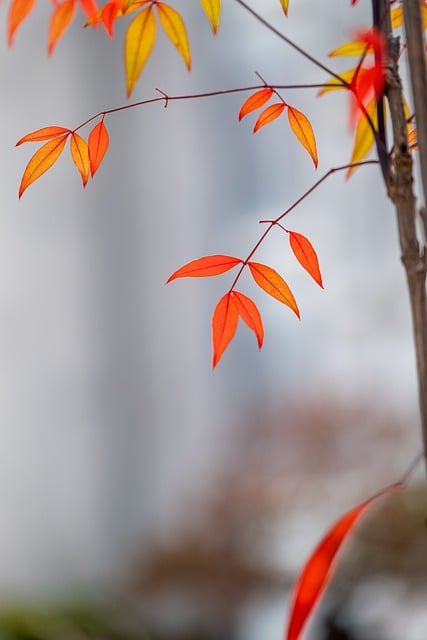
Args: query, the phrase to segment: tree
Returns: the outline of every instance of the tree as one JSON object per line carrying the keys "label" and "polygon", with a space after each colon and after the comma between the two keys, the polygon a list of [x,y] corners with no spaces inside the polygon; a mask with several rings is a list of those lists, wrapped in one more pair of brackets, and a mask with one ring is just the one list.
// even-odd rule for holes
{"label": "tree", "polygon": [[[345,91],[351,96],[350,118],[356,131],[350,162],[327,171],[278,217],[260,221],[266,228],[244,258],[217,253],[191,261],[171,274],[167,282],[184,277],[216,276],[237,268],[237,273],[228,291],[219,299],[212,318],[213,363],[215,367],[234,336],[240,317],[255,334],[259,348],[263,345],[264,329],[260,313],[254,301],[235,287],[242,273],[247,270],[257,286],[289,308],[299,317],[299,308],[293,293],[281,275],[270,266],[254,260],[254,255],[271,231],[276,229],[287,234],[292,252],[298,261],[320,287],[323,283],[316,251],[307,236],[283,225],[283,219],[334,173],[346,172],[348,178],[359,167],[371,165],[380,172],[387,194],[395,206],[399,232],[401,255],[407,278],[416,352],[422,432],[425,452],[427,448],[427,329],[425,283],[426,276],[425,239],[427,232],[427,216],[423,205],[418,211],[414,190],[413,149],[419,148],[422,203],[427,191],[427,106],[427,87],[423,35],[427,4],[418,0],[403,0],[402,4],[383,0],[373,0],[372,24],[359,32],[355,38],[329,55],[354,55],[357,61],[349,71],[337,73],[283,33],[242,0],[236,0],[237,4],[265,27],[272,37],[278,37],[326,76],[318,85],[299,84],[300,90]],[[42,144],[30,159],[24,171],[19,191],[19,197],[57,161],[69,141],[72,159],[81,176],[84,187],[98,170],[110,145],[106,122],[111,113],[142,107],[148,103],[159,102],[166,107],[173,101],[194,100],[235,93],[249,94],[240,105],[239,120],[255,116],[254,133],[286,115],[290,128],[317,168],[318,158],[315,134],[309,119],[287,95],[296,86],[272,84],[258,74],[259,84],[191,95],[170,95],[159,89],[156,97],[100,112],[73,129],[48,125],[23,136],[17,143],[38,142]],[[48,50],[50,54],[80,8],[86,15],[86,26],[102,25],[112,38],[117,18],[129,18],[125,39],[126,95],[131,95],[154,46],[157,29],[161,27],[190,70],[191,56],[185,21],[177,9],[166,3],[153,0],[123,2],[111,0],[99,9],[92,0],[66,0],[55,3],[49,28]],[[303,570],[297,587],[288,636],[289,640],[298,638],[307,619],[328,581],[336,554],[358,520],[379,498],[402,488],[406,483],[413,465],[399,481],[349,511],[331,528]],[[15,32],[34,6],[34,0],[14,0],[9,7],[9,43],[14,40]],[[398,63],[407,50],[414,110],[410,109],[403,92]],[[219,0],[201,1],[214,33],[219,29],[221,8]],[[401,43],[396,33],[404,23],[406,39]],[[79,130],[91,125],[86,141]],[[287,0],[280,3],[286,16],[289,8]],[[374,146],[376,159],[365,159]],[[391,126],[391,142],[386,120],[387,116]]]}

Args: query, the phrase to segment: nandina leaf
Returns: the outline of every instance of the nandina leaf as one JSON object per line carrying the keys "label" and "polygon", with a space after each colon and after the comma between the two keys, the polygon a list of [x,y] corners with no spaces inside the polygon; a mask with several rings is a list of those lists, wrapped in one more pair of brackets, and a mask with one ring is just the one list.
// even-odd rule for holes
{"label": "nandina leaf", "polygon": [[67,133],[46,143],[32,156],[25,169],[21,182],[19,190],[19,199],[26,189],[52,166],[62,153],[66,141],[68,137],[69,133]]}
{"label": "nandina leaf", "polygon": [[39,129],[26,135],[17,142],[15,146],[19,146],[26,142],[37,142],[51,139],[70,132],[67,128],[55,126],[50,126]]}
{"label": "nandina leaf", "polygon": [[322,278],[317,255],[310,241],[303,235],[289,230],[289,239],[291,248],[296,258],[305,270],[309,273],[319,286],[323,288]]}
{"label": "nandina leaf", "polygon": [[75,132],[71,132],[70,149],[72,158],[82,178],[83,187],[85,187],[88,181],[90,165],[89,160],[88,144],[86,142],[80,135]]}
{"label": "nandina leaf", "polygon": [[233,338],[235,334],[238,322],[238,313],[236,305],[232,296],[231,292],[227,292],[219,301],[214,311],[212,318],[213,363],[213,367],[215,368],[228,345]]}
{"label": "nandina leaf", "polygon": [[290,619],[286,639],[291,640],[299,640],[304,627],[309,617],[319,600],[321,595],[331,578],[334,568],[336,555],[345,541],[350,537],[358,520],[378,499],[404,488],[402,483],[396,483],[385,488],[375,495],[349,511],[343,516],[329,529],[312,554],[305,565],[296,583],[292,601]]}
{"label": "nandina leaf", "polygon": [[282,102],[278,102],[271,105],[262,111],[255,124],[253,131],[254,134],[262,127],[270,123],[279,117],[282,113],[286,105]]}
{"label": "nandina leaf", "polygon": [[35,0],[12,0],[9,8],[7,30],[8,42],[8,46],[12,46],[15,34],[18,28],[27,17],[34,7],[35,5]]}
{"label": "nandina leaf", "polygon": [[289,0],[280,0],[281,5],[284,12],[287,17],[288,14]]}
{"label": "nandina leaf", "polygon": [[168,283],[177,278],[186,277],[206,277],[219,275],[235,267],[237,264],[242,263],[241,259],[235,257],[224,255],[212,255],[210,256],[205,256],[199,259],[194,260],[188,263],[173,273],[168,279],[166,283]]}
{"label": "nandina leaf", "polygon": [[[359,162],[365,158],[373,147],[375,140],[374,134],[367,118],[362,114],[359,119],[358,123],[356,127],[351,158],[350,163],[353,164]],[[376,101],[373,97],[366,107],[367,112],[376,130],[378,126]],[[345,177],[349,178],[357,167],[350,167]]]}
{"label": "nandina leaf", "polygon": [[221,10],[221,0],[199,0],[207,16],[211,26],[213,33],[216,34],[218,30],[220,20]]}
{"label": "nandina leaf", "polygon": [[408,132],[408,144],[411,150],[419,150],[418,144],[417,133],[417,129],[415,128]]}
{"label": "nandina leaf", "polygon": [[[337,78],[331,77],[319,91],[317,95],[320,96],[330,91],[338,90],[347,89],[346,85],[339,82]],[[350,84],[357,69],[353,68],[339,73],[339,75],[345,83]]]}
{"label": "nandina leaf", "polygon": [[51,16],[48,34],[48,42],[47,47],[48,55],[51,55],[56,44],[65,31],[69,26],[75,16],[76,8],[76,0],[63,0],[63,2],[57,4],[55,7]]}
{"label": "nandina leaf", "polygon": [[269,87],[267,87],[257,91],[246,99],[242,105],[238,116],[239,122],[244,117],[250,113],[264,105],[271,97],[273,94],[273,90]]}
{"label": "nandina leaf", "polygon": [[140,11],[130,23],[125,36],[125,47],[124,52],[126,75],[127,95],[130,96],[146,62],[151,53],[155,43],[156,35],[156,23],[151,5]]}
{"label": "nandina leaf", "polygon": [[248,262],[251,273],[256,283],[265,291],[270,295],[289,307],[294,311],[298,318],[300,317],[298,306],[294,297],[288,285],[278,273],[272,268],[260,263],[252,262]]}
{"label": "nandina leaf", "polygon": [[237,291],[233,290],[231,294],[233,298],[239,315],[247,325],[256,335],[259,349],[262,347],[264,336],[264,330],[261,316],[255,303],[247,296]]}
{"label": "nandina leaf", "polygon": [[114,0],[109,2],[102,8],[101,13],[101,17],[106,31],[110,38],[113,38],[114,23],[119,16],[123,14],[121,10],[121,0]]}
{"label": "nandina leaf", "polygon": [[403,24],[403,7],[400,5],[397,6],[392,8],[390,12],[391,24],[392,29],[395,29],[399,27]]}
{"label": "nandina leaf", "polygon": [[88,139],[88,145],[91,177],[93,177],[98,169],[104,157],[109,145],[109,135],[103,120],[97,123],[90,133]]}
{"label": "nandina leaf", "polygon": [[167,36],[182,57],[189,71],[191,68],[191,59],[190,48],[185,24],[179,12],[170,6],[162,2],[157,2],[156,5],[160,21]]}
{"label": "nandina leaf", "polygon": [[295,135],[304,148],[306,149],[311,157],[316,168],[318,165],[318,160],[315,136],[310,122],[304,114],[293,107],[288,106],[288,121]]}
{"label": "nandina leaf", "polygon": [[373,49],[372,45],[368,45],[363,39],[359,40],[356,40],[349,42],[343,44],[328,53],[328,57],[345,56],[358,56],[365,55],[369,53],[372,53]]}
{"label": "nandina leaf", "polygon": [[95,0],[79,0],[79,1],[81,8],[89,20],[90,19],[94,17],[95,17],[98,9]]}

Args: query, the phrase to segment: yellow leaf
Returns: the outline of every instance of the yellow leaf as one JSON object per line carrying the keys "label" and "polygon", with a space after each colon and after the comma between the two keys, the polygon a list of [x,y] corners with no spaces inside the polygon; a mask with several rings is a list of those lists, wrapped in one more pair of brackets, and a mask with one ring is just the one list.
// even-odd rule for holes
{"label": "yellow leaf", "polygon": [[163,2],[157,2],[156,5],[161,24],[167,36],[172,43],[183,58],[188,70],[191,70],[191,58],[189,42],[185,25],[179,12]]}
{"label": "yellow leaf", "polygon": [[[339,82],[337,78],[331,77],[325,84],[322,89],[320,89],[317,95],[320,96],[330,91],[345,89],[346,87],[345,85]],[[341,79],[350,84],[352,80],[356,71],[356,68],[353,68],[346,71],[338,73]]]}
{"label": "yellow leaf", "polygon": [[[374,134],[367,119],[364,115],[361,115],[356,128],[351,159],[349,163],[353,164],[362,161],[368,154],[374,145],[375,139]],[[375,97],[366,105],[366,110],[370,117],[375,129],[378,125],[376,103]],[[352,167],[347,172],[347,179],[351,176],[356,167]]]}
{"label": "yellow leaf", "polygon": [[216,34],[218,30],[220,20],[221,8],[221,0],[199,0],[207,16],[211,26],[213,33]]}
{"label": "yellow leaf", "polygon": [[349,42],[342,45],[327,54],[329,57],[344,56],[360,56],[372,52],[373,50],[372,46],[367,45],[366,41],[362,40],[354,40],[356,41]]}
{"label": "yellow leaf", "polygon": [[155,43],[156,35],[156,23],[151,6],[138,13],[129,25],[125,37],[125,43],[124,52],[126,76],[127,95],[130,96],[146,62],[151,53]]}
{"label": "yellow leaf", "polygon": [[60,136],[46,143],[32,156],[25,169],[21,182],[19,190],[19,199],[26,189],[52,166],[62,153],[66,141],[68,137],[69,133]]}
{"label": "yellow leaf", "polygon": [[289,1],[290,0],[280,0],[281,5],[284,12],[286,16],[288,15]]}
{"label": "yellow leaf", "polygon": [[391,17],[391,25],[392,29],[396,29],[402,25],[403,23],[403,9],[401,5],[398,6],[393,8],[392,8],[390,13]]}
{"label": "yellow leaf", "polygon": [[72,159],[82,178],[83,187],[85,187],[88,181],[90,164],[89,159],[88,145],[84,139],[76,133],[74,131],[71,136],[70,144],[70,148]]}
{"label": "yellow leaf", "polygon": [[314,133],[310,122],[306,116],[295,108],[288,105],[288,121],[295,135],[304,148],[305,148],[311,157],[316,168],[318,165],[318,160],[316,144]]}

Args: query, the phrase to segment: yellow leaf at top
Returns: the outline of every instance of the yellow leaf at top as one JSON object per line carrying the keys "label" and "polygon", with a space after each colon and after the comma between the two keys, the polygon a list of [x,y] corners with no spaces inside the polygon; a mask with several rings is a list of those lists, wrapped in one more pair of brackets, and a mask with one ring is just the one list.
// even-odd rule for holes
{"label": "yellow leaf at top", "polygon": [[183,58],[188,70],[191,70],[191,59],[190,48],[186,28],[183,20],[179,12],[174,9],[170,6],[162,2],[157,2],[156,5],[158,12],[160,22],[167,36],[172,43]]}
{"label": "yellow leaf at top", "polygon": [[290,0],[280,0],[281,5],[284,12],[286,16],[288,15],[289,1]]}
{"label": "yellow leaf at top", "polygon": [[[375,139],[374,134],[366,116],[361,115],[356,128],[351,159],[349,163],[353,164],[362,161],[368,154],[374,145]],[[366,105],[366,110],[376,130],[378,126],[376,103],[375,97]],[[351,167],[347,172],[347,178],[349,178],[357,167]]]}
{"label": "yellow leaf at top", "polygon": [[367,45],[366,41],[360,40],[356,40],[351,42],[346,43],[338,47],[332,51],[328,53],[328,57],[345,56],[360,56],[372,52],[373,50],[372,46]]}
{"label": "yellow leaf at top", "polygon": [[200,0],[201,5],[205,12],[207,16],[211,26],[213,33],[216,34],[218,30],[220,20],[221,8],[221,0]]}
{"label": "yellow leaf at top", "polygon": [[402,25],[403,23],[403,9],[401,5],[398,6],[393,8],[392,8],[390,13],[391,21],[391,25],[392,29],[396,29]]}
{"label": "yellow leaf at top", "polygon": [[138,13],[129,25],[125,37],[124,56],[125,62],[127,95],[130,96],[146,62],[151,53],[155,43],[156,35],[156,22],[151,5]]}

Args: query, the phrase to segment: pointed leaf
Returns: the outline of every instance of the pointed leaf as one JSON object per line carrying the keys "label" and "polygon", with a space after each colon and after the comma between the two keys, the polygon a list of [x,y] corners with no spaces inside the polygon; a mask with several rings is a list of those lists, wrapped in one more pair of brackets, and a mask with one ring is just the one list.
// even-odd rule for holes
{"label": "pointed leaf", "polygon": [[17,142],[15,146],[19,146],[26,142],[37,142],[54,138],[64,134],[72,132],[67,128],[55,126],[51,126],[42,128],[28,134],[22,138]]}
{"label": "pointed leaf", "polygon": [[269,86],[256,92],[247,98],[242,105],[238,116],[239,122],[244,117],[250,113],[264,105],[271,97],[273,95],[273,91]]}
{"label": "pointed leaf", "polygon": [[233,338],[235,334],[238,322],[238,311],[230,291],[220,299],[214,311],[212,319],[213,362],[213,368],[215,368],[228,345]]}
{"label": "pointed leaf", "polygon": [[64,0],[64,1],[56,5],[51,16],[48,35],[48,46],[47,44],[48,55],[51,55],[56,44],[65,31],[69,26],[75,15],[76,11],[76,4],[75,0]]}
{"label": "pointed leaf", "polygon": [[373,47],[368,45],[364,40],[355,40],[341,45],[335,49],[328,53],[328,57],[345,56],[360,56],[365,55],[373,51]]}
{"label": "pointed leaf", "polygon": [[304,114],[293,107],[288,106],[288,120],[292,130],[299,141],[307,151],[311,157],[316,168],[318,165],[318,160],[315,136],[310,122]]}
{"label": "pointed leaf", "polygon": [[71,156],[82,178],[83,187],[85,187],[88,181],[90,164],[89,159],[88,145],[84,139],[74,131],[71,136],[70,145]]}
{"label": "pointed leaf", "polygon": [[393,493],[404,487],[400,482],[385,488],[377,494],[349,511],[332,526],[321,541],[305,565],[296,584],[291,607],[291,612],[287,635],[287,640],[299,640],[308,618],[318,602],[323,591],[330,580],[334,569],[336,555],[344,542],[348,539],[360,517],[380,498]]}
{"label": "pointed leaf", "polygon": [[34,7],[35,5],[35,0],[13,0],[10,5],[8,14],[7,35],[9,48],[13,43],[15,34],[18,28],[27,17]]}
{"label": "pointed leaf", "polygon": [[286,16],[288,15],[289,1],[290,0],[280,0],[281,5],[284,12]]}
{"label": "pointed leaf", "polygon": [[[368,154],[374,145],[375,139],[374,134],[367,119],[364,115],[361,115],[355,131],[352,153],[350,163],[352,164],[362,161]],[[376,100],[374,97],[365,108],[370,117],[375,128],[377,129],[377,117]],[[357,167],[351,167],[347,172],[346,177],[349,178]]]}
{"label": "pointed leaf", "polygon": [[255,133],[262,127],[270,123],[279,117],[282,113],[286,105],[282,102],[278,102],[271,105],[262,111],[255,124],[253,131]]}
{"label": "pointed leaf", "polygon": [[170,6],[162,2],[157,2],[156,4],[160,21],[167,36],[182,57],[189,71],[191,68],[191,59],[190,48],[186,28],[180,13]]}
{"label": "pointed leaf", "polygon": [[221,10],[221,0],[199,0],[207,16],[211,26],[213,33],[216,34],[218,30],[220,20]]}
{"label": "pointed leaf", "polygon": [[408,144],[411,150],[419,150],[418,144],[417,133],[417,129],[415,128],[408,132]]}
{"label": "pointed leaf", "polygon": [[255,303],[248,297],[240,292],[233,290],[231,294],[233,298],[239,315],[247,325],[256,335],[259,349],[262,347],[264,336],[264,330],[261,316]]}
{"label": "pointed leaf", "polygon": [[150,5],[149,7],[140,11],[130,23],[125,36],[125,54],[124,52],[126,74],[127,96],[129,97],[155,44],[156,34],[156,23],[151,5]]}
{"label": "pointed leaf", "polygon": [[242,260],[231,256],[221,255],[210,255],[191,261],[173,273],[167,280],[166,284],[177,278],[186,277],[202,277],[215,276],[223,273],[235,267],[237,264],[242,263]]}
{"label": "pointed leaf", "polygon": [[110,38],[114,38],[113,37],[114,24],[117,18],[123,14],[120,8],[121,6],[121,0],[114,0],[109,2],[102,8],[101,13],[102,21],[104,25],[106,31]]}
{"label": "pointed leaf", "polygon": [[79,0],[82,11],[84,12],[88,19],[90,19],[96,16],[97,10],[97,5],[95,1],[96,0]]}
{"label": "pointed leaf", "polygon": [[19,190],[19,199],[26,189],[52,166],[62,153],[64,146],[69,134],[67,133],[44,144],[31,158],[27,165],[22,178]]}
{"label": "pointed leaf", "polygon": [[262,264],[253,262],[249,262],[248,265],[255,282],[267,293],[292,309],[299,319],[300,317],[299,310],[295,299],[288,285],[278,273],[272,268]]}
{"label": "pointed leaf", "polygon": [[91,176],[93,177],[98,169],[104,157],[109,145],[109,137],[108,132],[103,120],[97,123],[90,133],[88,139],[88,144]]}
{"label": "pointed leaf", "polygon": [[391,22],[391,26],[393,30],[398,28],[399,27],[403,24],[403,8],[400,4],[399,6],[393,7],[391,10],[390,14]]}
{"label": "pointed leaf", "polygon": [[310,241],[303,235],[289,230],[289,239],[291,248],[296,258],[301,265],[311,276],[319,286],[323,288],[322,278],[317,255]]}
{"label": "pointed leaf", "polygon": [[[331,77],[319,91],[317,95],[320,96],[330,91],[338,90],[347,89],[346,85],[339,82],[337,78]],[[357,69],[353,68],[339,73],[339,75],[344,81],[350,84]]]}

